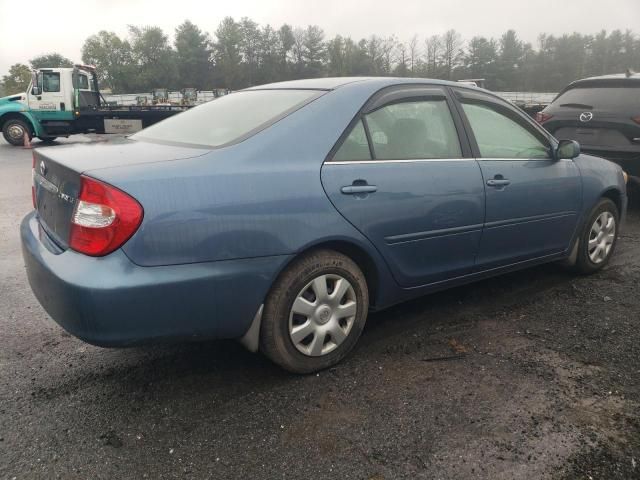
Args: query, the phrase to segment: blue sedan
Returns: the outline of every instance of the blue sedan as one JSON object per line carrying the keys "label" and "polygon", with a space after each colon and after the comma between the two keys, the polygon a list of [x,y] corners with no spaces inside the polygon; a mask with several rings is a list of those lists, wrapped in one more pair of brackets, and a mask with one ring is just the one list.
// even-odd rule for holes
{"label": "blue sedan", "polygon": [[583,274],[603,269],[613,254],[627,203],[625,174],[618,166],[600,158],[581,154],[577,142],[556,140],[518,109],[487,91],[454,83],[419,79],[341,78],[294,81],[252,88],[226,96],[156,124],[128,138],[99,145],[58,146],[34,150],[33,179],[34,210],[21,223],[23,253],[32,290],[51,317],[72,334],[98,346],[125,346],[153,341],[222,338],[236,338],[290,371],[307,374],[334,365],[353,349],[364,327],[368,313],[436,290],[547,262],[564,261]]}

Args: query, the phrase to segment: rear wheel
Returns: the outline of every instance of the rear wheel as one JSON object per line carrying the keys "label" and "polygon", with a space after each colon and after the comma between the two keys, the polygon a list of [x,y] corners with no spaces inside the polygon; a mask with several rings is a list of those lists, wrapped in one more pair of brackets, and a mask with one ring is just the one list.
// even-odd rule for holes
{"label": "rear wheel", "polygon": [[54,142],[57,138],[58,137],[40,137],[40,140],[44,143],[50,143]]}
{"label": "rear wheel", "polygon": [[6,141],[12,145],[19,146],[23,145],[24,141],[24,134],[26,133],[30,141],[32,138],[31,130],[26,122],[17,118],[12,118],[5,122],[2,129],[3,135]]}
{"label": "rear wheel", "polygon": [[608,264],[616,246],[618,236],[619,220],[619,212],[614,202],[607,198],[603,198],[592,211],[581,235],[577,255],[575,268],[579,273],[588,274],[593,273],[603,268]]}
{"label": "rear wheel", "polygon": [[304,256],[294,262],[277,280],[266,301],[261,327],[260,350],[275,363],[294,373],[310,373],[327,368],[337,363],[353,349],[364,327],[368,311],[368,292],[365,277],[357,265],[349,258],[337,252],[322,250]]}

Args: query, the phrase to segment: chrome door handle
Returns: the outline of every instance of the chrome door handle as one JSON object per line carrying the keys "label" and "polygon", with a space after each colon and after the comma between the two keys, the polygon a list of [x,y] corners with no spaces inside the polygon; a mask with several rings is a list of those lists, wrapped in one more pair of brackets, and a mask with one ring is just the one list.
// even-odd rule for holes
{"label": "chrome door handle", "polygon": [[503,187],[508,185],[511,183],[510,180],[506,179],[491,179],[486,182],[487,186],[496,187]]}
{"label": "chrome door handle", "polygon": [[348,185],[350,186],[345,186],[340,189],[343,194],[355,194],[372,193],[377,191],[377,186],[373,185]]}

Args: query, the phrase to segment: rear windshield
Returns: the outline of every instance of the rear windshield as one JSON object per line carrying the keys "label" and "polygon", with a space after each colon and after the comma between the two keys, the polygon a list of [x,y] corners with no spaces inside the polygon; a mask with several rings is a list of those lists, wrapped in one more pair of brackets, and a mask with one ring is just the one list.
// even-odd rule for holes
{"label": "rear windshield", "polygon": [[629,86],[621,86],[619,87],[579,87],[568,90],[559,96],[554,102],[554,104],[571,108],[602,110],[622,109],[626,110],[640,107],[640,88]]}
{"label": "rear windshield", "polygon": [[247,90],[227,95],[162,121],[139,132],[130,138],[155,141],[163,143],[175,143],[202,146],[217,147],[240,141],[284,117],[324,93],[316,90]]}

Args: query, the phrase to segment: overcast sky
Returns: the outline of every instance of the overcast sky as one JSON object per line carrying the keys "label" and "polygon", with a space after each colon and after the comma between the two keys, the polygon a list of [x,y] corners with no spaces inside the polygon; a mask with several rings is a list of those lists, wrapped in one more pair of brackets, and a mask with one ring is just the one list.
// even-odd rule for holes
{"label": "overcast sky", "polygon": [[556,34],[576,32],[594,33],[602,29],[635,29],[640,35],[640,0],[349,0],[211,0],[207,1],[183,0],[77,0],[33,1],[0,0],[0,75],[6,73],[10,65],[28,60],[38,54],[55,51],[80,63],[82,42],[90,35],[104,29],[126,37],[128,24],[159,26],[172,35],[176,26],[186,19],[190,19],[202,29],[212,34],[223,17],[231,16],[237,19],[246,15],[261,24],[270,24],[276,28],[285,22],[299,27],[315,23],[322,27],[328,37],[339,34],[357,39],[375,34],[384,36],[394,34],[404,42],[416,34],[423,37],[455,28],[466,39],[475,35],[496,36],[513,27],[524,40],[534,43],[541,32]]}

